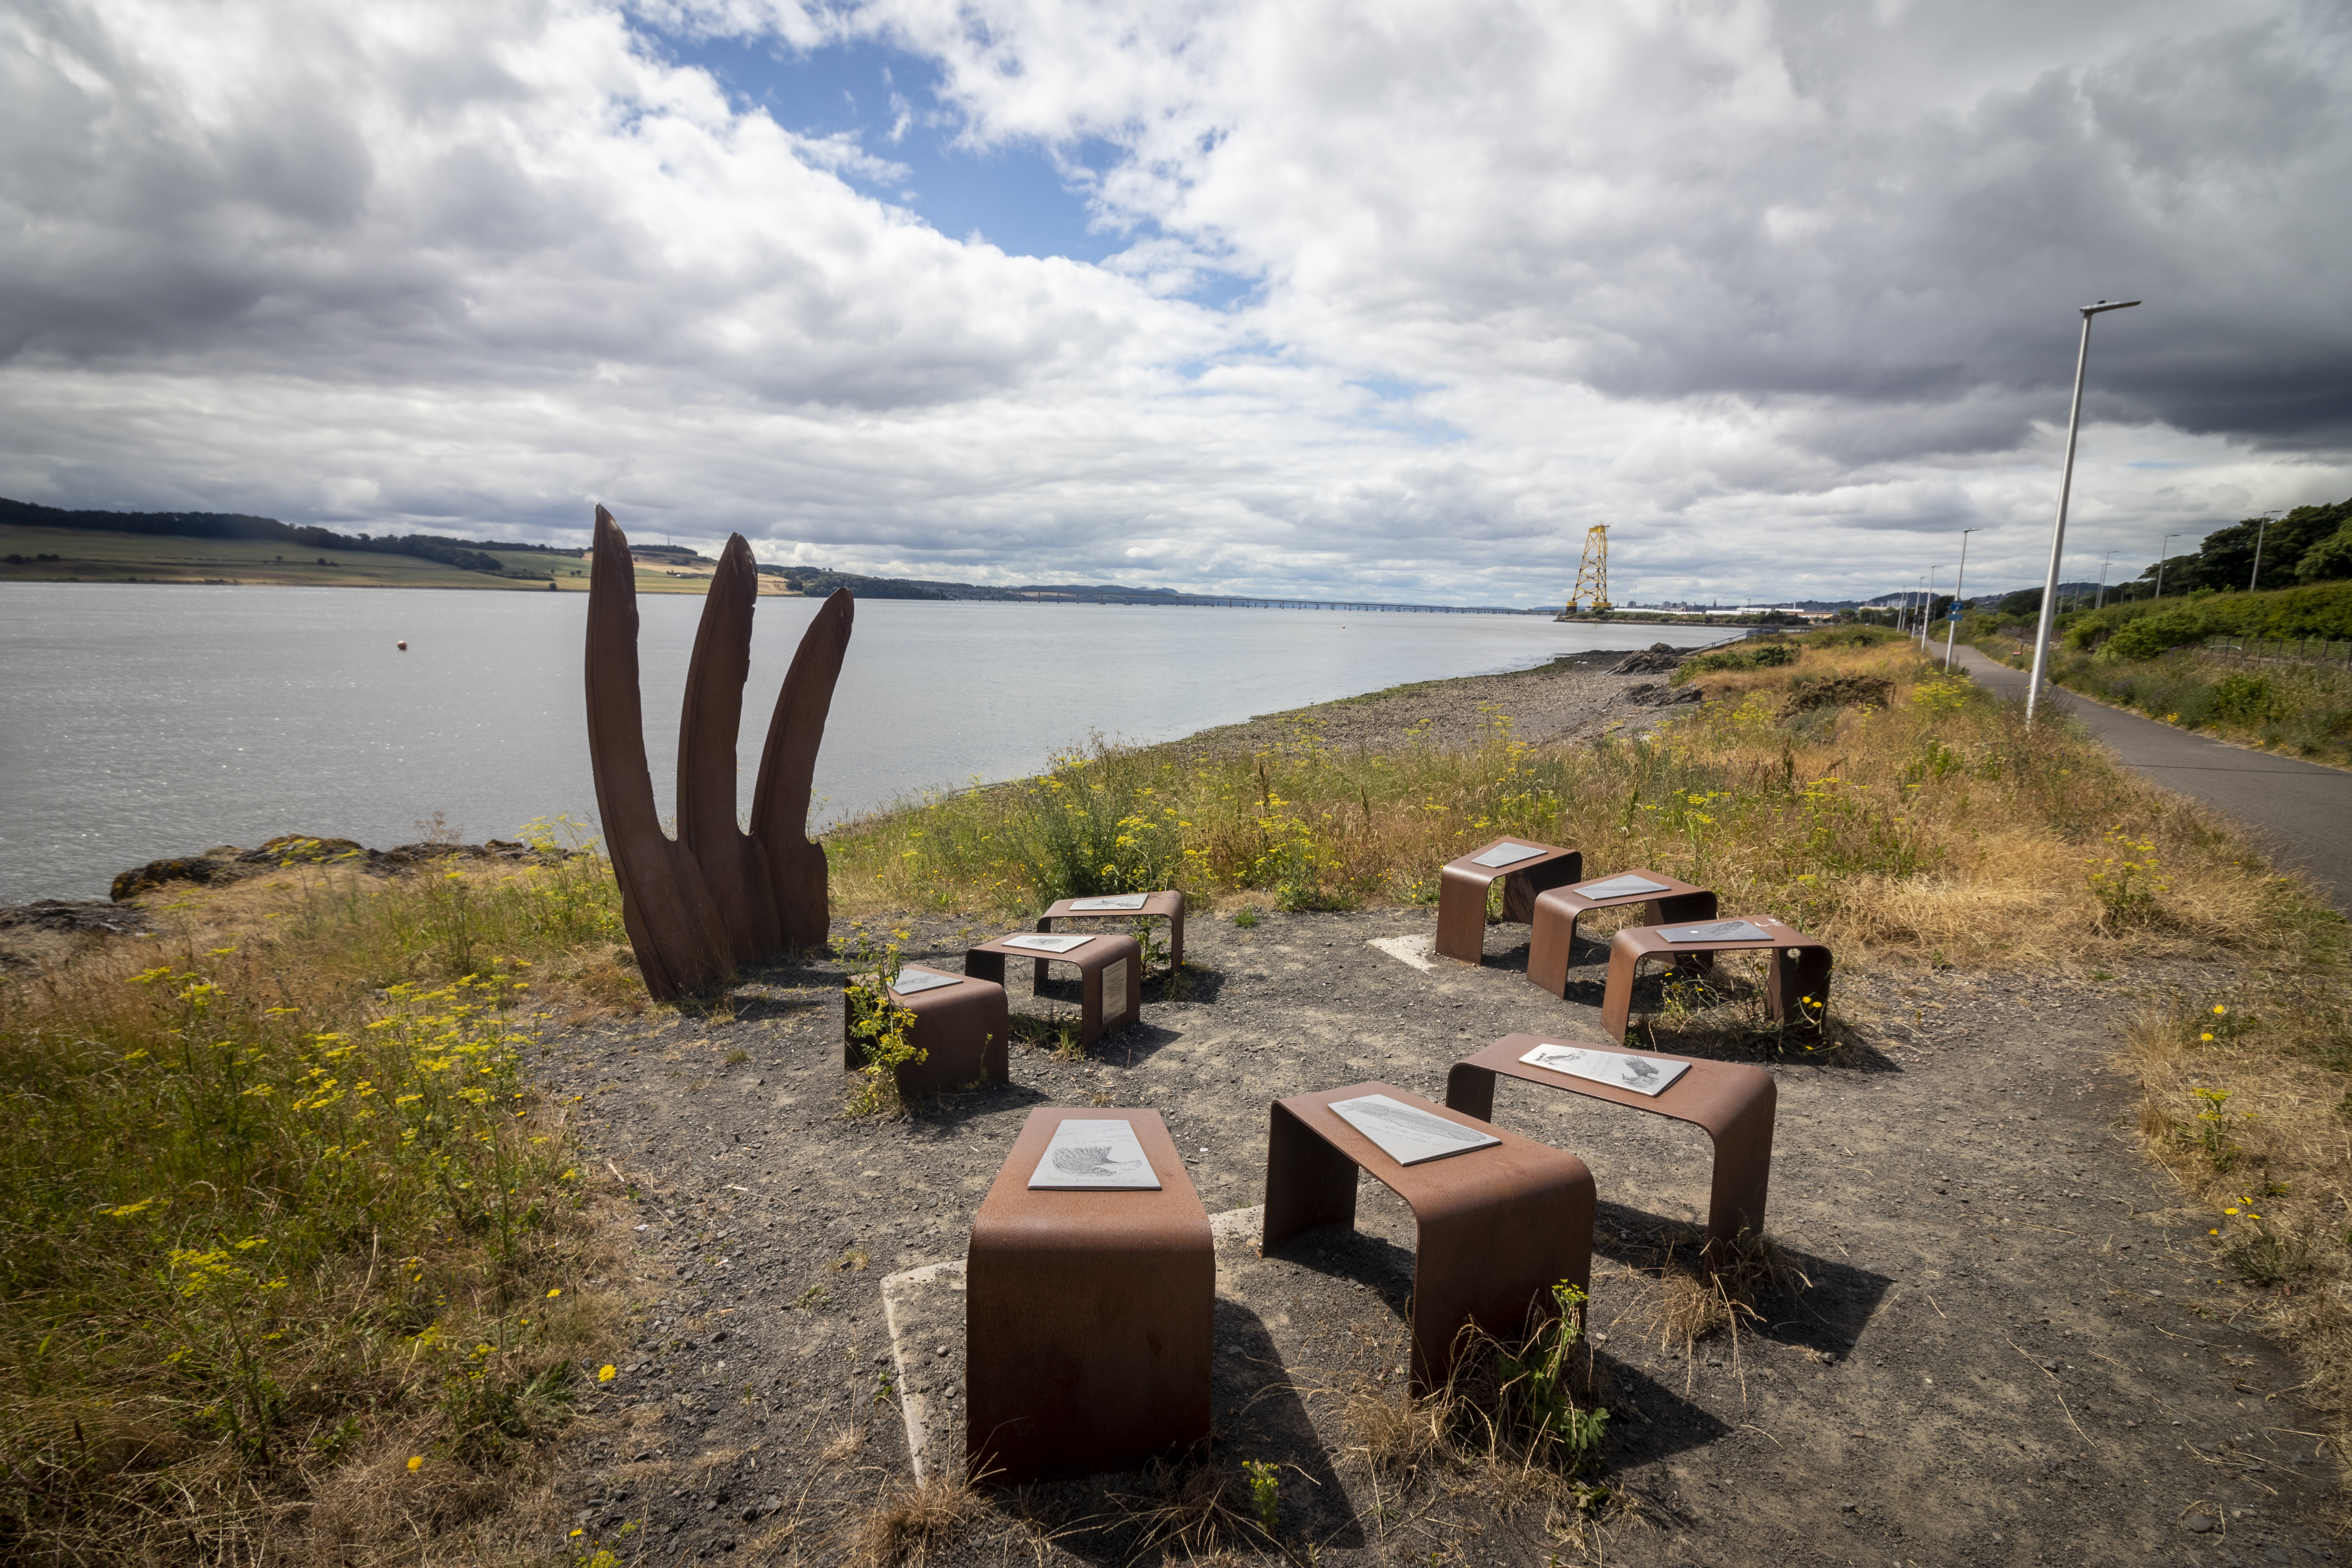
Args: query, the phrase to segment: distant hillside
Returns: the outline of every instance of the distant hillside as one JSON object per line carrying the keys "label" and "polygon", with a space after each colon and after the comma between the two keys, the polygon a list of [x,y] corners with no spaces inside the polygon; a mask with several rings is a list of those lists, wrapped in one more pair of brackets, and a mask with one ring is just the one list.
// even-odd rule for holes
{"label": "distant hillside", "polygon": [[125,512],[58,509],[0,497],[0,524],[52,529],[218,539],[247,539],[286,542],[304,549],[403,554],[464,570],[498,574],[505,568],[488,551],[526,552],[577,558],[581,551],[534,544],[468,540],[422,534],[396,536],[346,535],[315,526],[290,526],[277,520],[252,515],[198,512]]}

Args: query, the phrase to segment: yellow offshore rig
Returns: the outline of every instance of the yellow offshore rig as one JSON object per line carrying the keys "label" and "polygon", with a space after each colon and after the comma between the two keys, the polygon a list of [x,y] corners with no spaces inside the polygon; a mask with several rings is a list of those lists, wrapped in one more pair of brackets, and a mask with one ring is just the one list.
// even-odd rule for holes
{"label": "yellow offshore rig", "polygon": [[1587,613],[1605,613],[1612,609],[1607,584],[1608,525],[1594,525],[1588,530],[1582,560],[1577,580],[1565,609],[1564,616],[1576,615],[1580,604]]}

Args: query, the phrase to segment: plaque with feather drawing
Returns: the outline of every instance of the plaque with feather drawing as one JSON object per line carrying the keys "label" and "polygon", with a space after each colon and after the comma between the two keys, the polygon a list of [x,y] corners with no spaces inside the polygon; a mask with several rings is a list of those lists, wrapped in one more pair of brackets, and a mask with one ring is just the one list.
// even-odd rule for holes
{"label": "plaque with feather drawing", "polygon": [[1581,1045],[1544,1042],[1521,1057],[1519,1060],[1555,1072],[1654,1097],[1689,1070],[1686,1063],[1628,1053],[1611,1052]]}
{"label": "plaque with feather drawing", "polygon": [[1068,1119],[1058,1124],[1027,1186],[1031,1189],[1087,1190],[1159,1190],[1161,1184],[1144,1152],[1131,1123],[1124,1120]]}
{"label": "plaque with feather drawing", "polygon": [[1386,1095],[1373,1094],[1329,1103],[1329,1109],[1402,1165],[1411,1165],[1500,1144],[1500,1139],[1436,1114],[1404,1104]]}

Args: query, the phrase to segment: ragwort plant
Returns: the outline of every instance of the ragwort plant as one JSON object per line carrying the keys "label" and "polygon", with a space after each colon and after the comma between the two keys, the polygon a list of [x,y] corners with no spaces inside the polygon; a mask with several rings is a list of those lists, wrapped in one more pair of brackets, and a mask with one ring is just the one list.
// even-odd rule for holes
{"label": "ragwort plant", "polygon": [[120,945],[0,984],[0,1180],[11,1195],[7,1245],[0,1247],[0,1349],[14,1374],[0,1388],[0,1509],[16,1562],[133,1563],[174,1554],[261,1563],[307,1559],[302,1497],[331,1470],[396,1440],[414,1453],[415,1474],[481,1466],[562,1419],[573,1349],[602,1333],[595,1310],[565,1292],[574,1264],[563,1221],[579,1205],[577,1152],[530,1089],[521,1064],[536,1033],[528,961],[494,960],[445,983],[395,983],[377,995],[337,987],[299,957],[313,949],[290,920],[269,928],[276,936],[182,950],[138,970]]}

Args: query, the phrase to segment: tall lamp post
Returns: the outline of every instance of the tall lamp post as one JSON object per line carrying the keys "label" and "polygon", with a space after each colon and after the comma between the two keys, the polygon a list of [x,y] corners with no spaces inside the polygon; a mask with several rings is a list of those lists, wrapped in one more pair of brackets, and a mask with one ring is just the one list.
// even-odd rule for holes
{"label": "tall lamp post", "polygon": [[2079,424],[2092,320],[2098,313],[2137,306],[2141,300],[2116,302],[2098,300],[2089,307],[2078,307],[2082,325],[2061,489],[2043,594],[2038,619],[2031,676],[2026,699],[2026,718],[2029,728],[2033,721],[2046,674],[2048,653],[2063,548],[2063,540],[2079,430]]}
{"label": "tall lamp post", "polygon": [[1929,648],[1929,630],[1934,615],[1933,597],[1933,578],[1940,569],[1940,565],[1930,568],[1926,576],[1926,583],[1917,633],[1920,653],[1926,657]]}
{"label": "tall lamp post", "polygon": [[1963,546],[1956,576],[1954,605],[1948,621],[1947,647],[1944,668],[1948,671],[1952,666],[1958,622],[1962,606],[1961,592],[1964,584],[1966,554],[1969,534],[1981,531],[1980,527],[1963,530]]}
{"label": "tall lamp post", "polygon": [[2154,599],[2160,601],[2166,563],[2168,554],[2169,540],[2173,537],[2179,537],[2178,533],[2168,533],[2163,537],[2163,543],[2159,553],[2158,571]]}
{"label": "tall lamp post", "polygon": [[2254,592],[2258,582],[2263,539],[2268,521],[2279,515],[2284,509],[2276,509],[2262,514],[2258,529],[2257,547],[2253,558],[2252,573],[2250,576],[2249,592]]}

